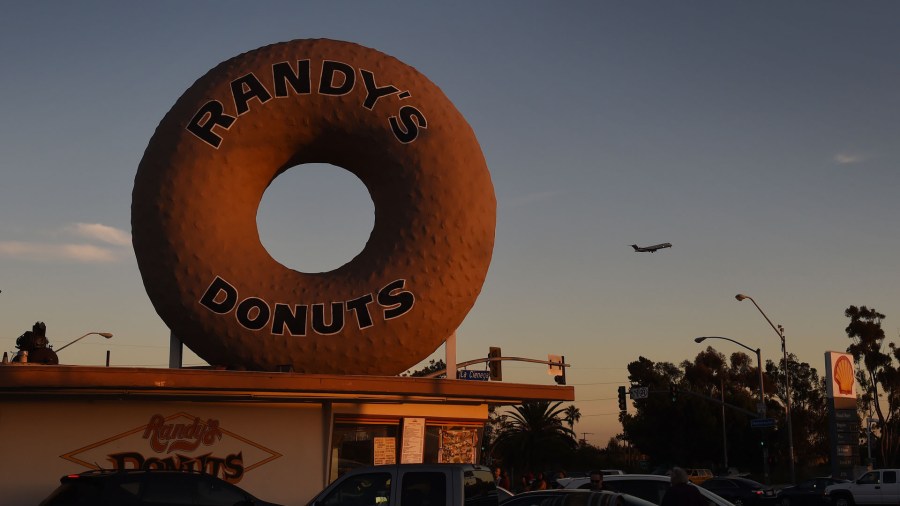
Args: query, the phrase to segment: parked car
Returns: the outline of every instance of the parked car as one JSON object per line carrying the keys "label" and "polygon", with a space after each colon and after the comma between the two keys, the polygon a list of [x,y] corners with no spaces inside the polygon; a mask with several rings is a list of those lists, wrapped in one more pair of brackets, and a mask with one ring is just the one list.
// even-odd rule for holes
{"label": "parked car", "polygon": [[736,506],[763,506],[776,503],[776,494],[773,488],[746,478],[734,477],[714,477],[705,481],[700,487],[713,492],[731,502]]}
{"label": "parked car", "polygon": [[[624,475],[605,475],[603,480],[605,488],[612,491],[629,494],[646,500],[656,505],[660,505],[664,496],[670,485],[670,477],[662,475],[632,474]],[[558,480],[560,487],[567,489],[590,489],[590,478],[570,478]],[[709,506],[732,506],[732,503],[708,490],[697,487],[706,500]]]}
{"label": "parked car", "polygon": [[39,506],[128,506],[161,505],[175,506],[186,505],[211,506],[279,506],[259,499],[238,487],[211,475],[197,472],[156,470],[122,470],[118,471],[92,471],[64,476],[60,480],[61,484]]}
{"label": "parked car", "polygon": [[885,504],[895,505],[900,503],[900,480],[898,480],[900,469],[879,469],[866,472],[854,481],[831,485],[826,488],[826,493],[829,500],[835,506],[843,506]]}
{"label": "parked car", "polygon": [[609,491],[593,491],[578,489],[548,489],[550,490],[531,491],[518,494],[503,502],[503,506],[654,506],[654,504],[641,498],[626,494]]}
{"label": "parked car", "polygon": [[796,485],[786,487],[777,492],[777,496],[780,506],[822,506],[829,503],[825,492],[826,487],[832,485],[840,483],[849,483],[849,480],[838,479],[830,477],[817,477],[802,482]]}
{"label": "parked car", "polygon": [[337,479],[309,501],[308,506],[423,506],[441,505],[446,506],[497,506],[499,502],[497,486],[490,468],[471,464],[397,464],[373,466],[355,469]]}
{"label": "parked car", "polygon": [[689,481],[694,484],[699,485],[706,481],[714,476],[710,469],[704,469],[693,468],[684,470],[687,472]]}

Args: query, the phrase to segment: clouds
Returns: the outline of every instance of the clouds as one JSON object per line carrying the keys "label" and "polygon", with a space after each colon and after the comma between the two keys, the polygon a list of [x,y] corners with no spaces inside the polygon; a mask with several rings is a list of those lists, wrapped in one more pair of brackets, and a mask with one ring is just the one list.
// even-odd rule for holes
{"label": "clouds", "polygon": [[841,165],[849,165],[861,163],[866,161],[866,156],[861,154],[855,153],[836,153],[833,158],[834,163]]}
{"label": "clouds", "polygon": [[[129,233],[103,224],[76,223],[63,228],[62,232],[66,235],[71,235],[89,242],[39,242],[17,241],[0,241],[0,257],[22,260],[52,262],[62,261],[84,263],[102,263],[117,262],[131,253],[131,238]],[[100,241],[103,245],[92,244]]]}
{"label": "clouds", "polygon": [[108,226],[101,224],[76,223],[68,228],[72,233],[87,238],[92,238],[111,245],[118,246],[131,246],[131,236],[127,232]]}

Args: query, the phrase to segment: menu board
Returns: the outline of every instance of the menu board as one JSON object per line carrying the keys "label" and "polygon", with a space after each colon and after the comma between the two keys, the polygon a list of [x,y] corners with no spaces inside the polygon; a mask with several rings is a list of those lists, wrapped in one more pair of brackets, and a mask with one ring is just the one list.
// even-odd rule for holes
{"label": "menu board", "polygon": [[403,418],[401,458],[401,464],[414,463],[412,464],[423,463],[425,423],[425,418]]}
{"label": "menu board", "polygon": [[438,456],[438,463],[465,463],[476,464],[477,431],[474,429],[456,429],[454,430],[441,430],[440,435],[440,446]]}
{"label": "menu board", "polygon": [[374,465],[396,464],[396,440],[392,437],[374,437]]}

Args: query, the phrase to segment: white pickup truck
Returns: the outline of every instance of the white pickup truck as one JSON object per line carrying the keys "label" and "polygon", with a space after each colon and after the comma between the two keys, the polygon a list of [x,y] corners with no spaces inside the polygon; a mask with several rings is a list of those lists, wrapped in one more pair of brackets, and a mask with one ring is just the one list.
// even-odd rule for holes
{"label": "white pickup truck", "polygon": [[854,481],[837,484],[826,487],[825,494],[833,506],[874,505],[897,505],[900,501],[900,469],[882,469],[866,472]]}
{"label": "white pickup truck", "polygon": [[307,506],[498,506],[498,492],[492,473],[488,467],[469,464],[400,464],[358,468],[340,477],[311,500]]}

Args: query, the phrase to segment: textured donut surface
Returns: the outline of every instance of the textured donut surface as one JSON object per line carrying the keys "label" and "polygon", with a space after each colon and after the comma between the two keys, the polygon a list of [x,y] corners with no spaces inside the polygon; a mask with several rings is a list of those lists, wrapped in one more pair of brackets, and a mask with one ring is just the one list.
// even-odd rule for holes
{"label": "textured donut surface", "polygon": [[[443,92],[415,69],[383,53],[356,44],[324,39],[307,39],[274,44],[226,60],[195,82],[166,114],[151,139],[137,171],[132,200],[132,241],[145,288],[158,314],[180,340],[209,364],[239,369],[276,370],[290,365],[295,372],[392,375],[405,371],[432,353],[462,322],[481,290],[492,255],[497,204],[486,163],[473,131]],[[374,203],[375,225],[363,250],[342,267],[323,273],[300,272],[276,262],[261,244],[255,218],[265,190],[285,170],[303,170],[303,163],[325,163],[348,170],[364,183]],[[301,242],[316,242],[316,237],[301,237]]]}

